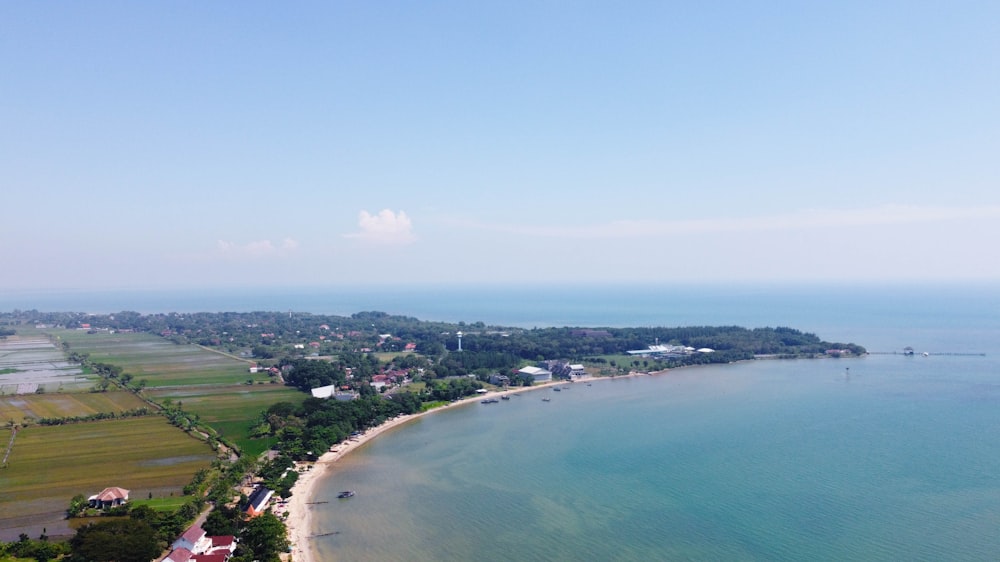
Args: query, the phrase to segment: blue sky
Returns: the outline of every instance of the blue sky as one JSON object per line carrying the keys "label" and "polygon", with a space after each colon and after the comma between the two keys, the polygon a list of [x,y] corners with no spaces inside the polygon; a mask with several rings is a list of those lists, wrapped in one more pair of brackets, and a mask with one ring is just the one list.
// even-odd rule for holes
{"label": "blue sky", "polygon": [[4,2],[0,12],[0,289],[467,283],[654,283],[991,281],[1000,279],[1000,33],[1000,2],[721,2],[300,2],[287,5],[259,2]]}

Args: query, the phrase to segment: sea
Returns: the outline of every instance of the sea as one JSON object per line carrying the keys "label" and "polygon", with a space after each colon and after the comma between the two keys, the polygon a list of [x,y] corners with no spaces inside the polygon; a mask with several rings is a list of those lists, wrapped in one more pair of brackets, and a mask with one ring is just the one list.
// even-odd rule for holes
{"label": "sea", "polygon": [[[830,342],[863,344],[872,354],[856,359],[770,360],[678,369],[656,375],[566,383],[563,390],[537,389],[494,404],[473,403],[428,415],[378,437],[331,467],[310,500],[313,527],[308,547],[322,560],[370,561],[419,560],[995,560],[1000,551],[1000,289],[987,285],[798,285],[455,287],[262,290],[97,294],[0,295],[0,310],[162,311],[290,310],[338,315],[373,309],[425,319],[519,327],[574,326],[602,327],[711,325],[786,326],[811,332]],[[341,490],[355,490],[354,498],[337,500]]]}

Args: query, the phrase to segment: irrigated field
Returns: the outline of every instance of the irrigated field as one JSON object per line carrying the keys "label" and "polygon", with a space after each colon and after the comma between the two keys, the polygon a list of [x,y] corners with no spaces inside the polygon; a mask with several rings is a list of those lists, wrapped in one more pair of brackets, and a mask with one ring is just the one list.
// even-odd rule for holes
{"label": "irrigated field", "polygon": [[80,367],[68,363],[63,353],[44,335],[33,333],[25,336],[19,335],[0,340],[0,394],[32,394],[40,388],[47,392],[80,390],[91,386],[92,382],[82,375]]}
{"label": "irrigated field", "polygon": [[[51,536],[69,531],[60,516],[74,494],[93,494],[108,486],[128,487],[136,497],[159,496],[179,492],[200,467],[207,466],[213,457],[209,447],[169,425],[163,417],[155,416],[108,422],[95,422],[49,427],[32,426],[18,433],[8,469],[0,469],[0,539],[15,539],[20,531],[36,537],[44,525]],[[144,380],[147,385],[141,394],[162,405],[167,399],[218,431],[227,441],[237,445],[243,454],[256,455],[272,444],[267,441],[248,439],[252,423],[260,412],[278,401],[301,403],[308,395],[271,382],[266,374],[249,374],[249,362],[192,345],[179,345],[158,336],[138,333],[89,333],[77,330],[45,330],[56,339],[52,350],[61,356],[60,342],[68,342],[70,352],[87,353],[90,361],[118,366],[136,382]],[[0,400],[0,425],[30,417],[65,417],[138,408],[145,404],[139,397],[113,388],[109,393],[94,393],[21,395]],[[0,432],[0,440],[6,445],[7,432]]]}
{"label": "irrigated field", "polygon": [[179,345],[155,335],[138,333],[101,333],[89,334],[82,331],[59,330],[49,332],[64,341],[69,342],[71,351],[88,353],[92,361],[116,365],[123,368],[124,373],[132,374],[136,380],[145,379],[149,388],[206,384],[235,384],[244,383],[249,379],[256,381],[268,381],[267,374],[252,374],[248,372],[249,363],[193,345]]}
{"label": "irrigated field", "polygon": [[0,396],[0,423],[12,420],[17,423],[23,422],[25,418],[58,418],[86,416],[98,413],[116,413],[148,406],[140,398],[129,392],[118,391],[99,393],[81,393],[35,394],[7,396]]}
{"label": "irrigated field", "polygon": [[[215,457],[209,446],[168,424],[163,417],[149,417],[48,427],[35,426],[19,431],[6,468],[0,469],[0,539],[11,540],[28,528],[35,537],[44,525],[51,536],[68,532],[62,514],[75,494],[92,495],[109,486],[118,486],[131,490],[132,495],[138,497],[178,495],[197,470],[209,466]],[[3,431],[4,445],[10,434]]]}
{"label": "irrigated field", "polygon": [[251,422],[261,411],[278,402],[289,402],[300,404],[308,395],[294,389],[280,385],[266,384],[268,385],[182,388],[164,388],[145,392],[149,397],[162,404],[167,398],[175,404],[181,403],[183,410],[199,415],[201,420],[217,430],[224,438],[237,445],[244,454],[258,454],[267,448],[268,442],[261,440],[249,440],[249,433]]}

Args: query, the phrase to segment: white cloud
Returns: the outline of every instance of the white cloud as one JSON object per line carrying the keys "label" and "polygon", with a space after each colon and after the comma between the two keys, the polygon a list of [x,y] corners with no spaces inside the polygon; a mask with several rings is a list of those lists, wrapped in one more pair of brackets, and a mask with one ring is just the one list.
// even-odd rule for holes
{"label": "white cloud", "polygon": [[387,244],[407,244],[412,242],[416,239],[412,232],[412,223],[404,211],[396,213],[388,209],[382,209],[377,215],[373,215],[364,210],[359,212],[358,226],[360,230],[356,233],[346,234],[345,237],[359,239],[371,242]]}
{"label": "white cloud", "polygon": [[1000,219],[1000,206],[956,207],[925,207],[910,205],[889,205],[878,207],[840,210],[830,209],[811,209],[780,215],[753,217],[665,220],[623,220],[579,226],[458,223],[460,227],[554,238],[577,239],[619,239],[682,234],[731,233],[869,226],[884,226],[961,220]]}
{"label": "white cloud", "polygon": [[279,246],[267,239],[253,241],[242,244],[224,240],[218,240],[216,244],[219,254],[225,257],[251,259],[255,258],[276,257],[289,254],[297,250],[299,244],[296,240],[289,238],[284,238]]}

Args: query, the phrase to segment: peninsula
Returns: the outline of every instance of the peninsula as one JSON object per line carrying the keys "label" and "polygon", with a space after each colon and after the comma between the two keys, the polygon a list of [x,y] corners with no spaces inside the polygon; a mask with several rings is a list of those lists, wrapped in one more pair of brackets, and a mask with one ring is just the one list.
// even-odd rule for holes
{"label": "peninsula", "polygon": [[[0,407],[11,431],[7,452],[10,496],[12,519],[0,519],[0,539],[9,540],[24,532],[70,537],[61,515],[73,497],[113,485],[149,496],[115,508],[122,515],[151,504],[159,515],[142,521],[162,545],[176,540],[176,521],[212,509],[203,529],[211,536],[258,534],[263,521],[287,522],[298,561],[303,559],[310,489],[323,468],[374,436],[427,412],[461,403],[573,380],[655,373],[678,367],[769,358],[830,358],[865,354],[865,349],[855,344],[823,341],[815,335],[784,327],[575,327],[524,329],[473,323],[430,322],[373,311],[340,316],[288,312],[143,314],[126,311],[111,314],[19,311],[0,313],[0,343],[6,353],[0,368]],[[160,416],[181,438],[175,453],[135,450],[134,474],[95,466],[90,481],[50,486],[53,495],[38,512],[27,512],[22,498],[32,495],[31,474],[58,484],[63,478],[47,467],[65,466],[65,451],[55,447],[32,452],[33,464],[21,461],[33,435],[71,435],[82,444],[89,428],[116,428],[123,443],[140,443],[143,436],[129,432],[154,422]],[[264,557],[290,548],[283,531],[266,541],[243,541],[237,555]],[[264,514],[254,519],[233,516],[248,509],[247,499],[266,497],[274,498],[252,507]],[[147,467],[171,466],[154,486]],[[77,464],[101,453],[99,448],[74,453]],[[175,497],[172,509],[156,503],[157,497]],[[38,368],[39,354],[45,354],[48,368]],[[80,510],[72,515],[100,515]],[[203,443],[191,450],[190,439]],[[127,417],[146,421],[123,423]]]}

